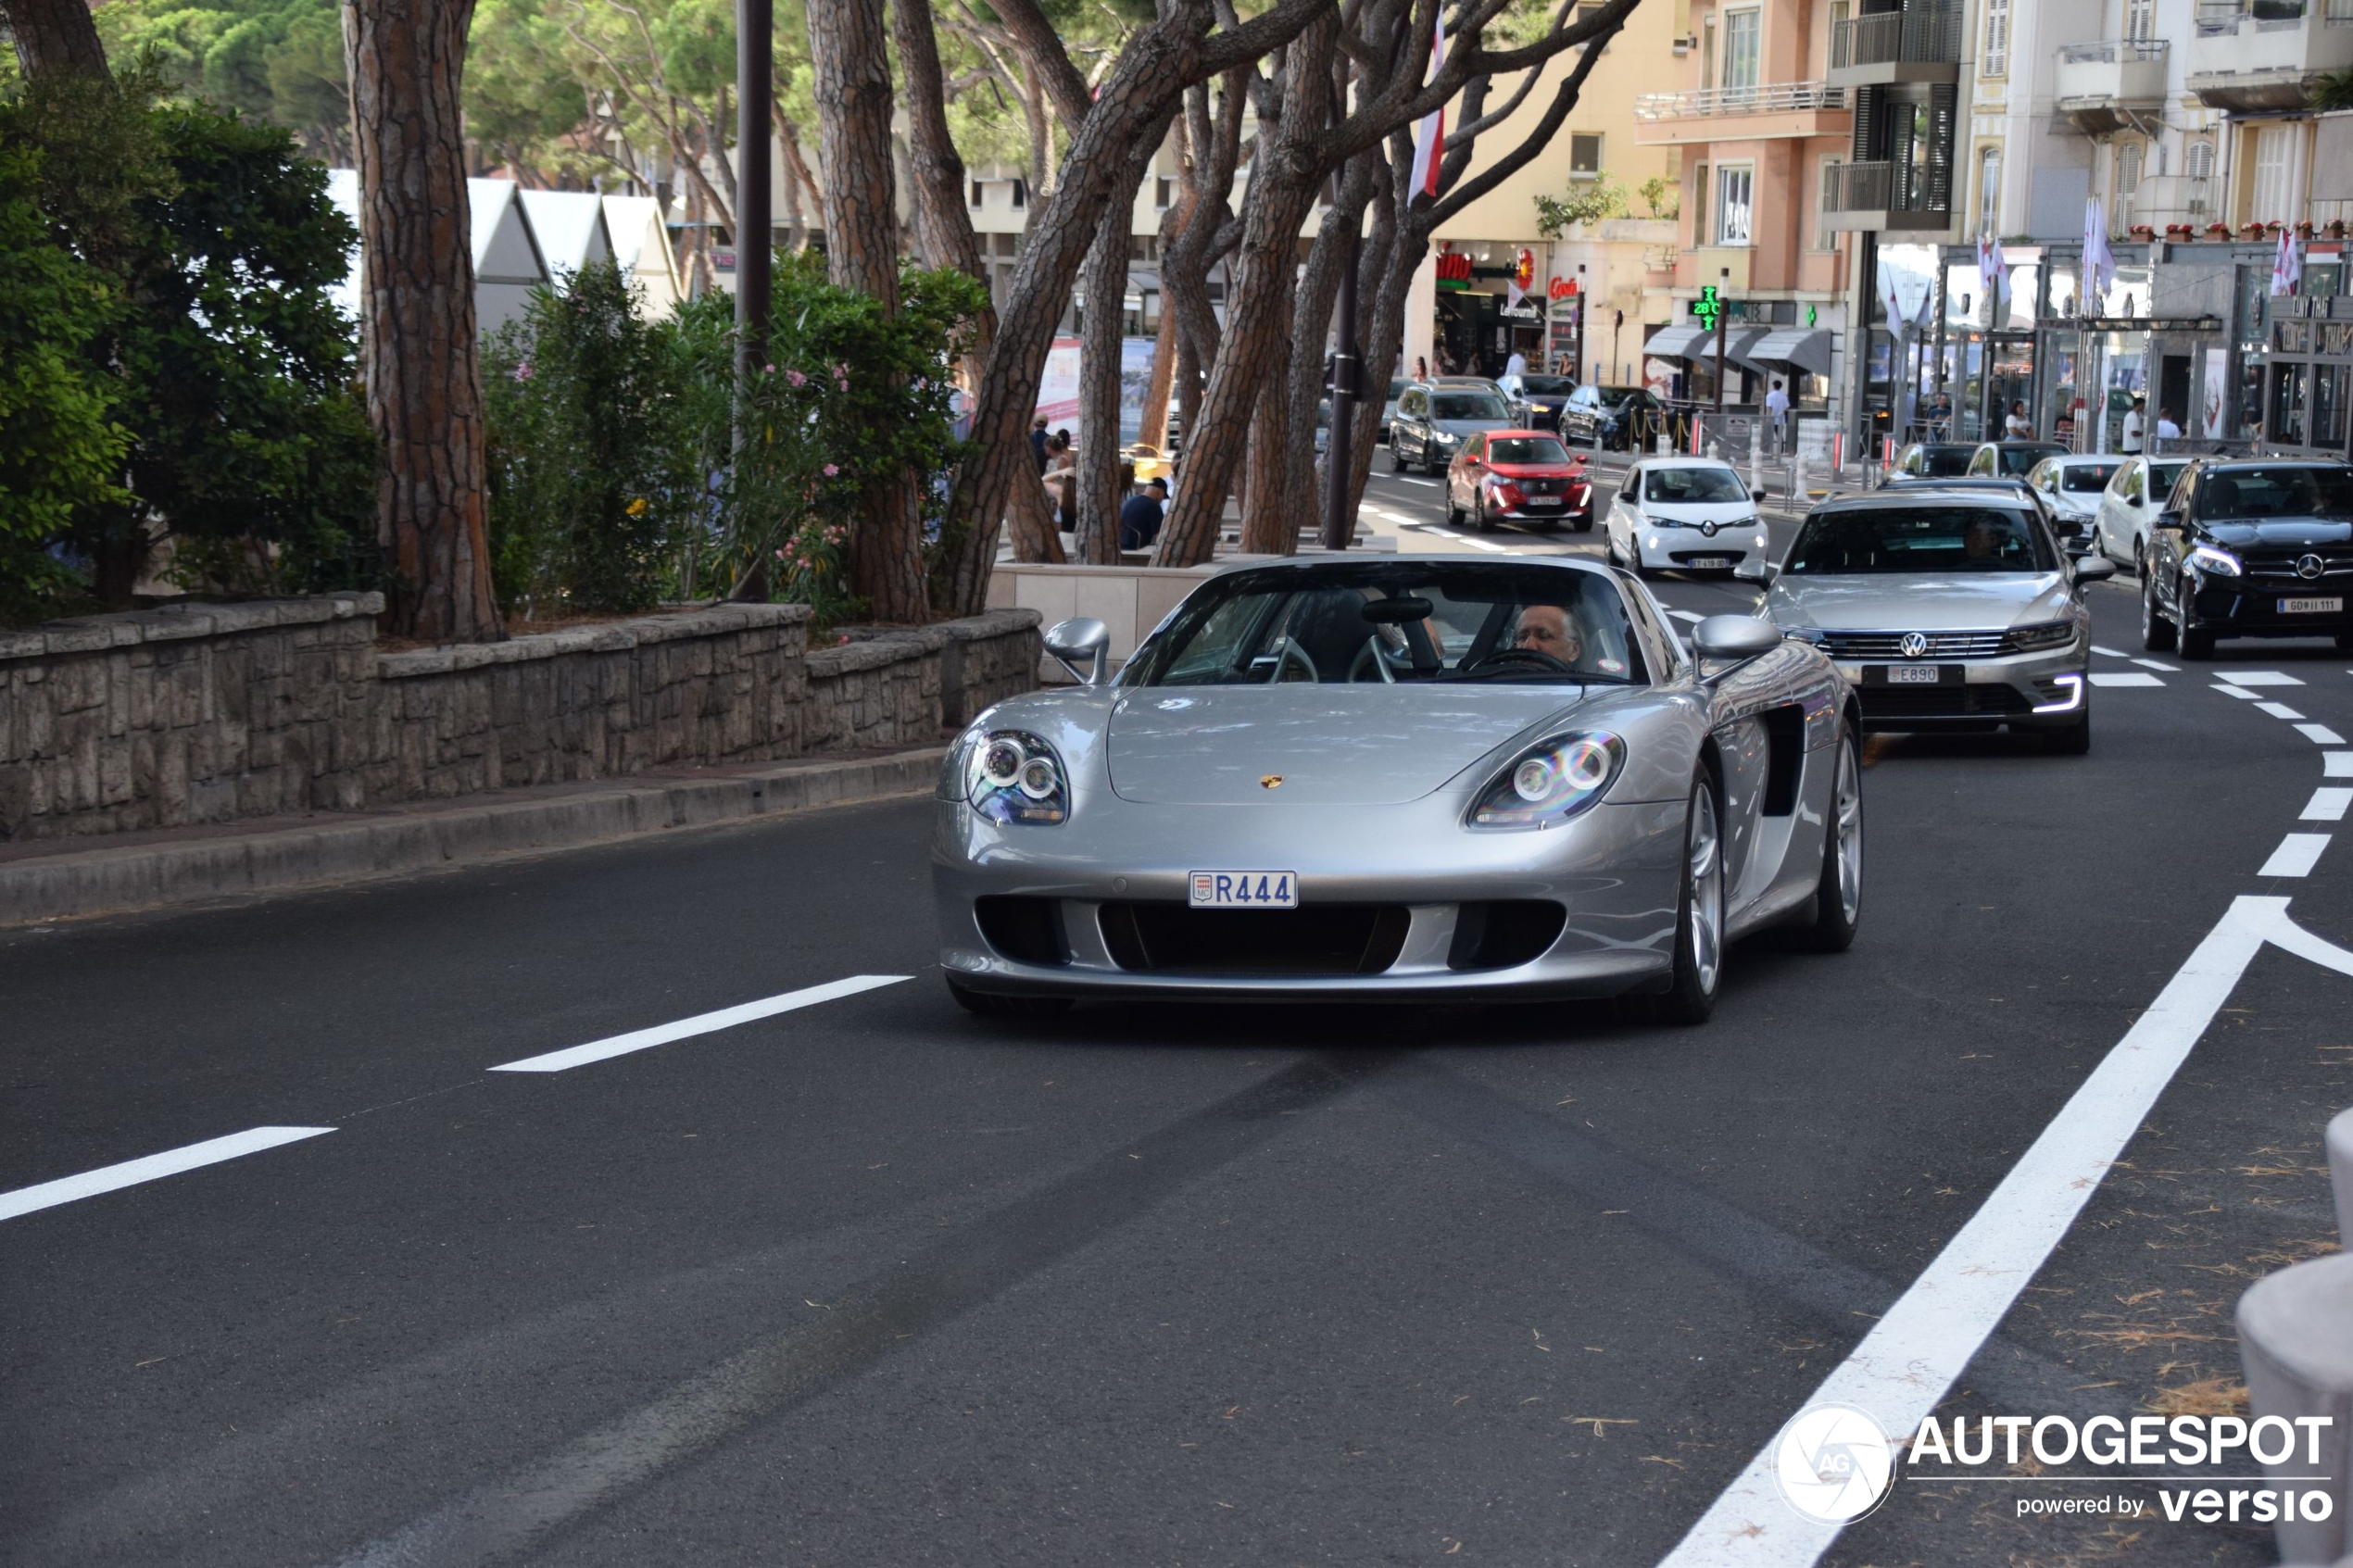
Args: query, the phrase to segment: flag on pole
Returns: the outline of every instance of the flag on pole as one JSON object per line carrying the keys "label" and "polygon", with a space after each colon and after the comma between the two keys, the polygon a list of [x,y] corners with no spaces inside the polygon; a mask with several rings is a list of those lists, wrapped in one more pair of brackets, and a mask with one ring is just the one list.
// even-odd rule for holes
{"label": "flag on pole", "polygon": [[1998,235],[1989,232],[1981,237],[1978,246],[1982,290],[1998,313],[2009,303],[2012,293],[2008,269]]}
{"label": "flag on pole", "polygon": [[[1442,106],[1423,118],[1416,126],[1414,161],[1411,182],[1412,193],[1437,197],[1444,133],[1444,111]],[[1424,82],[1436,79],[1443,62],[1445,50],[1442,8],[1435,28],[1432,52]]]}
{"label": "flag on pole", "polygon": [[1526,293],[1515,278],[1506,278],[1506,309],[1516,309],[1526,298]]}
{"label": "flag on pole", "polygon": [[2300,282],[2303,265],[2303,252],[2301,245],[2292,229],[2284,227],[2279,236],[2269,293],[2273,296],[2296,293]]}
{"label": "flag on pole", "polygon": [[2079,316],[2096,316],[2102,314],[2106,288],[2113,280],[2115,266],[2101,200],[2095,195],[2087,198],[2079,308]]}

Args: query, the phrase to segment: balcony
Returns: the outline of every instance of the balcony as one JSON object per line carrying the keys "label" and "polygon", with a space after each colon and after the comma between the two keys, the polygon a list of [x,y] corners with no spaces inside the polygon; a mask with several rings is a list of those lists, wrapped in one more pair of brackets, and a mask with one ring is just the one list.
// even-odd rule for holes
{"label": "balcony", "polygon": [[2162,117],[2170,44],[2164,41],[2130,39],[2072,44],[2060,50],[2056,81],[2056,107],[2087,135],[2105,135],[2138,122],[2153,122]]}
{"label": "balcony", "polygon": [[1852,113],[1846,91],[1819,81],[1639,95],[1635,100],[1636,139],[1640,144],[1689,144],[1723,141],[1782,139],[1849,134],[1852,127]]}
{"label": "balcony", "polygon": [[1931,0],[1896,9],[1867,13],[1834,24],[1828,82],[1847,88],[1901,83],[1957,83],[1965,39],[1963,7],[1947,0]]}
{"label": "balcony", "polygon": [[2186,89],[2211,108],[2238,113],[2300,110],[2308,107],[2312,84],[2321,76],[2353,67],[2353,0],[2200,0],[2195,22],[2194,67],[2186,77]]}
{"label": "balcony", "polygon": [[1948,231],[1954,222],[1948,197],[1940,203],[1935,187],[1942,184],[1949,191],[1949,177],[1925,162],[1901,163],[1881,161],[1845,163],[1830,167],[1831,183],[1823,203],[1825,227],[1842,232],[1928,232]]}
{"label": "balcony", "polygon": [[2176,175],[2143,176],[2129,207],[2115,216],[2119,227],[2144,225],[2160,232],[2169,226],[2188,225],[2202,236],[2205,226],[2218,218],[2219,182],[2209,177]]}

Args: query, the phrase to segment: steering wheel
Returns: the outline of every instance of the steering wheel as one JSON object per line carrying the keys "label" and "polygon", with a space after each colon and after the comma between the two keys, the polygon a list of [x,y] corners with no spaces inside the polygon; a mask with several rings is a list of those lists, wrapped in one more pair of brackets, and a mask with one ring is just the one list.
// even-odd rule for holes
{"label": "steering wheel", "polygon": [[1472,674],[1512,668],[1516,666],[1530,667],[1549,672],[1572,675],[1578,673],[1572,666],[1551,655],[1530,648],[1509,646],[1496,649],[1478,660],[1466,673]]}
{"label": "steering wheel", "polygon": [[1293,660],[1304,671],[1303,680],[1309,683],[1320,683],[1320,674],[1311,656],[1293,639],[1287,636],[1279,639],[1274,682],[1279,684],[1294,678],[1288,673],[1289,667]]}
{"label": "steering wheel", "polygon": [[1368,636],[1365,646],[1353,659],[1347,677],[1352,683],[1365,680],[1365,670],[1368,660],[1378,672],[1378,678],[1383,684],[1395,684],[1395,678],[1388,656],[1380,645],[1378,635]]}

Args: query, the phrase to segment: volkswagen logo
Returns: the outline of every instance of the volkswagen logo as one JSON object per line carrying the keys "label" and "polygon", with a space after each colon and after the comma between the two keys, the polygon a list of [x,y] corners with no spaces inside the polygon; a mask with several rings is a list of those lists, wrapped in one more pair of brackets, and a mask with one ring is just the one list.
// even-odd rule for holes
{"label": "volkswagen logo", "polygon": [[1718,523],[1712,520],[1704,520],[1698,525],[1700,531],[1705,537],[1713,537],[1718,531]]}
{"label": "volkswagen logo", "polygon": [[1929,650],[1929,639],[1924,633],[1914,632],[1903,634],[1898,645],[1898,650],[1905,659],[1915,659],[1925,657]]}
{"label": "volkswagen logo", "polygon": [[2318,553],[2308,553],[2298,558],[2295,565],[2298,577],[2308,580],[2319,579],[2323,573],[2326,564]]}

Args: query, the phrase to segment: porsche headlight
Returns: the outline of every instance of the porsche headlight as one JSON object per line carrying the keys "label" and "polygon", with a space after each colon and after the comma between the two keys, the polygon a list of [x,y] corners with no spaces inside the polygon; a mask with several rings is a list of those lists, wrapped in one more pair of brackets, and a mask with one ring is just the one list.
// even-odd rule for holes
{"label": "porsche headlight", "polygon": [[995,822],[1059,823],[1069,816],[1068,787],[1063,767],[1051,746],[1038,736],[1020,731],[995,731],[981,736],[966,752],[963,797],[981,815]]}
{"label": "porsche headlight", "polygon": [[1618,736],[1602,732],[1573,732],[1548,738],[1526,752],[1485,787],[1470,811],[1466,826],[1488,829],[1540,829],[1557,825],[1599,800],[1624,766],[1625,747]]}

